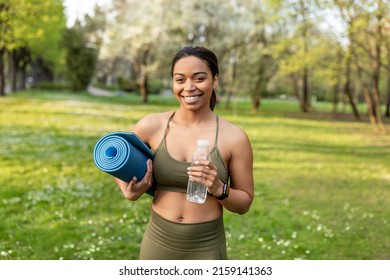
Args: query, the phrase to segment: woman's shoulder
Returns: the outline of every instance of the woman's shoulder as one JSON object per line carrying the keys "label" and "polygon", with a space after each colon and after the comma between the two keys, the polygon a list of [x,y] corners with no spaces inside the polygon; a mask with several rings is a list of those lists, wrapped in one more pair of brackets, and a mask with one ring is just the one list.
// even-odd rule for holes
{"label": "woman's shoulder", "polygon": [[242,128],[235,124],[219,116],[219,118],[220,130],[219,128],[220,133],[225,134],[223,135],[228,135],[230,139],[234,139],[247,138],[247,134],[246,133]]}
{"label": "woman's shoulder", "polygon": [[223,118],[220,118],[220,126],[218,138],[219,139],[218,144],[222,151],[224,150],[227,151],[231,158],[234,155],[245,155],[249,158],[251,158],[252,151],[252,147],[251,142],[247,134],[240,126],[229,121]]}
{"label": "woman's shoulder", "polygon": [[168,120],[174,112],[175,111],[169,111],[165,112],[157,113],[147,115],[141,118],[137,123],[137,125],[141,124],[147,124],[148,126],[153,125],[159,125],[163,122],[167,122]]}
{"label": "woman's shoulder", "polygon": [[173,113],[173,111],[167,111],[169,112],[156,113],[147,115],[141,118],[135,125],[133,129],[134,134],[135,133],[143,139],[148,139],[154,134],[159,132],[160,130],[165,129],[167,121]]}

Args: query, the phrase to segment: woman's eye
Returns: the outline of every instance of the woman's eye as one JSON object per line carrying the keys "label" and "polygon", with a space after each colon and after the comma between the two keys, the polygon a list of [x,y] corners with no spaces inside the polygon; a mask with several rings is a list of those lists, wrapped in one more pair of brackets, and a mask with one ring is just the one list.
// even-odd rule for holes
{"label": "woman's eye", "polygon": [[178,78],[180,79],[175,79],[175,82],[178,83],[183,83],[184,81],[184,79]]}
{"label": "woman's eye", "polygon": [[205,80],[205,77],[196,77],[195,80],[200,82]]}

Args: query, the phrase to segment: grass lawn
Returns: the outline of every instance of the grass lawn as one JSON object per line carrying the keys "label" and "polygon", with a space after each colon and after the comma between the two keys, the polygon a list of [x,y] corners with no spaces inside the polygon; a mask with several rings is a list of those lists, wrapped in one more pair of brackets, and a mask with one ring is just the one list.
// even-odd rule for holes
{"label": "grass lawn", "polygon": [[[251,211],[242,216],[224,211],[224,215],[230,259],[318,259],[322,260],[357,259],[390,259],[390,136],[374,132],[369,123],[332,118],[325,112],[311,112],[308,117],[299,112],[296,102],[264,100],[258,115],[250,113],[250,103],[239,101],[236,110],[225,110],[221,103],[215,112],[241,127],[249,134],[254,150],[255,199]],[[85,94],[22,92],[0,99],[0,259],[137,259],[139,246],[149,215],[151,198],[145,195],[135,202],[125,200],[110,176],[97,169],[93,162],[92,151],[97,140],[106,133],[121,130],[131,130],[133,123],[146,114],[173,109],[177,106],[174,99],[151,96],[149,105],[141,104],[138,96],[98,97]],[[330,105],[318,103],[317,108],[328,110]],[[389,120],[386,128],[390,132]]]}

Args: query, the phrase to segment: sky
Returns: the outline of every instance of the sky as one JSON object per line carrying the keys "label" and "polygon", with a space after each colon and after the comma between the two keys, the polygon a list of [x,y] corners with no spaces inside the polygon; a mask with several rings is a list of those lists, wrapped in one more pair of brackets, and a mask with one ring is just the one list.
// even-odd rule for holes
{"label": "sky", "polygon": [[91,14],[96,2],[99,6],[103,6],[108,4],[112,1],[110,0],[82,0],[84,1],[76,0],[63,0],[63,1],[65,8],[65,12],[67,16],[67,23],[68,27],[73,26],[74,23],[77,18],[82,19],[86,13]]}

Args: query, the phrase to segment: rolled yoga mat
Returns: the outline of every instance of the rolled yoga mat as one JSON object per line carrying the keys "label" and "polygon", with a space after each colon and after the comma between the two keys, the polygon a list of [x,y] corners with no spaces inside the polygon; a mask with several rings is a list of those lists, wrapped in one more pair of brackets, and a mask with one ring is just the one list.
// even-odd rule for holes
{"label": "rolled yoga mat", "polygon": [[[147,170],[146,161],[154,157],[153,153],[137,135],[131,132],[113,132],[103,136],[96,144],[93,153],[95,165],[101,170],[126,182],[130,182],[134,175],[139,181],[143,178]],[[155,189],[154,185],[145,192],[150,195],[154,196]]]}

